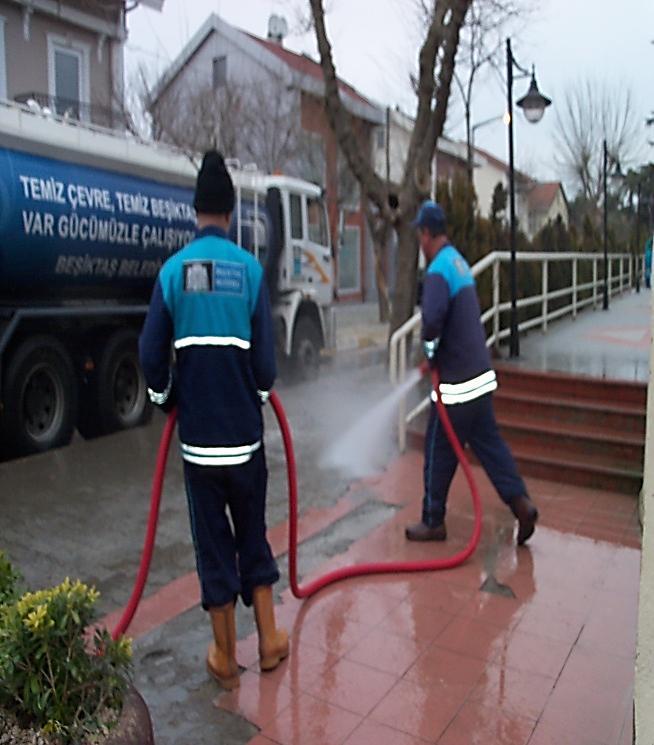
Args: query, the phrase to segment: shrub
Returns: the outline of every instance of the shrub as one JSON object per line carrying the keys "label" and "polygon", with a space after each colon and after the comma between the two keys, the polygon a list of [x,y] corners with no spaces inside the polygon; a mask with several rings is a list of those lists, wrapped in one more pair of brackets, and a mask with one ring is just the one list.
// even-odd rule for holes
{"label": "shrub", "polygon": [[3,551],[0,551],[0,606],[13,601],[16,597],[18,592],[18,583],[20,580],[20,575],[16,572]]}
{"label": "shrub", "polygon": [[79,581],[66,580],[54,588],[26,593],[19,597],[12,596],[11,588],[15,583],[15,574],[3,556],[0,565],[0,590],[8,599],[0,608],[0,708],[14,715],[22,727],[40,731],[54,743],[65,745],[83,742],[89,734],[106,731],[107,720],[116,719],[120,711],[127,686],[131,657],[131,640],[124,638],[114,642],[106,630],[88,631],[94,619],[94,609],[100,593]]}

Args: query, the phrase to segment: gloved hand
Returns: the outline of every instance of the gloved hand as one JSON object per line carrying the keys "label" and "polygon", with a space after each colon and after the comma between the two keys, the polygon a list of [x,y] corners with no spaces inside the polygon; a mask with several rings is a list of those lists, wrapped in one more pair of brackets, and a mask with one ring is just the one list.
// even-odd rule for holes
{"label": "gloved hand", "polygon": [[423,340],[423,351],[426,358],[430,363],[434,361],[440,339],[434,339],[432,340]]}
{"label": "gloved hand", "polygon": [[173,385],[169,394],[165,402],[161,404],[157,404],[157,407],[165,413],[168,414],[176,407],[177,403],[176,387]]}
{"label": "gloved hand", "polygon": [[270,391],[257,390],[261,403],[262,406],[266,404],[270,395]]}
{"label": "gloved hand", "polygon": [[171,371],[168,385],[165,391],[161,392],[154,391],[148,388],[148,394],[151,402],[166,414],[170,413],[177,406],[177,394],[175,377]]}

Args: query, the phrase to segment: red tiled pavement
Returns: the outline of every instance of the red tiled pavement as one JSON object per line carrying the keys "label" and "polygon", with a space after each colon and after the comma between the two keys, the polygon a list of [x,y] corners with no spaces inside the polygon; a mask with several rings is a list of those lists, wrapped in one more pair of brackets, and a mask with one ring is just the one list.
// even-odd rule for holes
{"label": "red tiled pavement", "polygon": [[[241,692],[218,695],[215,704],[240,713],[263,729],[250,745],[305,743],[320,745],[391,745],[501,743],[505,745],[627,745],[630,736],[639,568],[639,534],[633,497],[532,480],[528,486],[540,509],[541,521],[529,547],[517,549],[513,543],[513,520],[477,468],[485,511],[481,547],[466,565],[448,572],[349,579],[302,603],[285,591],[277,615],[290,627],[292,643],[291,654],[278,670],[263,675],[257,671],[255,637],[239,643],[239,661],[251,668],[241,676]],[[468,490],[459,473],[455,479],[448,517],[449,540],[443,545],[406,544],[402,526],[419,515],[421,471],[414,452],[396,461],[385,475],[366,482],[383,500],[400,507],[394,517],[330,562],[332,566],[365,561],[444,556],[465,544],[471,526]],[[504,586],[505,595],[479,591],[489,576]]]}

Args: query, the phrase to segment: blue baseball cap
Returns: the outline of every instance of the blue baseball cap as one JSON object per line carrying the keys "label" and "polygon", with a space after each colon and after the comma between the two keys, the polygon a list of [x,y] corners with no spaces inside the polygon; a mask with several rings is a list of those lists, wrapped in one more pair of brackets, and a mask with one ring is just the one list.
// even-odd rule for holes
{"label": "blue baseball cap", "polygon": [[430,230],[434,234],[446,233],[446,217],[443,208],[437,203],[432,200],[425,200],[420,207],[416,217],[411,224],[414,227],[425,228]]}

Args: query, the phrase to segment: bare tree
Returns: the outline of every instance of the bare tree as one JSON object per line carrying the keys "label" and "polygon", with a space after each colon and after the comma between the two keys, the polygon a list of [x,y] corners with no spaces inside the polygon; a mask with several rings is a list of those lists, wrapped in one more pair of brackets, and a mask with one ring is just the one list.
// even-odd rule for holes
{"label": "bare tree", "polygon": [[280,170],[302,176],[300,162],[313,163],[315,148],[305,137],[301,127],[299,88],[280,79],[272,77],[265,82],[255,79],[246,84],[228,80],[216,88],[211,81],[200,81],[188,88],[178,87],[154,98],[151,91],[146,93],[152,124],[152,132],[154,139],[167,141],[193,157],[210,148],[217,148],[227,156],[246,162],[254,162],[260,170],[270,173]]}
{"label": "bare tree", "polygon": [[[246,87],[243,100],[242,113],[238,136],[243,141],[245,151],[261,170],[270,173],[281,170],[288,171],[291,163],[297,160],[298,151],[310,150],[310,143],[304,142],[300,116],[301,108],[299,87],[290,85],[278,78],[272,78],[264,84],[262,81],[256,81]],[[307,152],[308,157],[313,153]]]}
{"label": "bare tree", "polygon": [[162,140],[175,146],[192,156],[211,148],[217,148],[230,157],[240,157],[241,153],[237,150],[239,141],[239,124],[244,106],[242,93],[237,86],[227,84],[218,92],[214,91],[211,85],[205,84],[182,93],[174,92],[150,102],[148,108],[152,122],[152,134],[155,140]]}
{"label": "bare tree", "polygon": [[429,195],[431,183],[431,166],[439,137],[442,133],[446,115],[461,27],[472,0],[435,0],[429,4],[429,19],[425,38],[419,53],[419,67],[417,91],[418,101],[417,113],[406,160],[404,173],[400,184],[389,184],[377,175],[351,124],[351,117],[340,98],[331,45],[327,35],[323,0],[309,0],[325,84],[325,103],[328,120],[352,172],[361,186],[362,195],[373,204],[378,220],[392,227],[397,233],[399,243],[396,284],[391,313],[391,333],[412,315],[414,310],[417,260],[417,244],[411,223],[421,200]]}
{"label": "bare tree", "polygon": [[474,88],[480,74],[485,67],[491,66],[499,69],[502,61],[505,37],[508,26],[519,18],[533,11],[534,3],[523,0],[472,0],[462,31],[454,76],[455,82],[463,104],[466,133],[467,153],[467,171],[469,183],[473,184],[473,145],[472,104]]}
{"label": "bare tree", "polygon": [[599,204],[602,195],[603,157],[602,141],[606,139],[610,158],[613,165],[627,166],[635,156],[641,143],[642,121],[635,114],[631,91],[623,85],[610,87],[607,83],[588,79],[579,82],[568,89],[557,107],[557,130],[554,136],[558,151],[557,163],[564,169],[578,191],[591,203]]}

